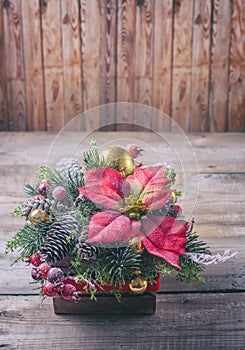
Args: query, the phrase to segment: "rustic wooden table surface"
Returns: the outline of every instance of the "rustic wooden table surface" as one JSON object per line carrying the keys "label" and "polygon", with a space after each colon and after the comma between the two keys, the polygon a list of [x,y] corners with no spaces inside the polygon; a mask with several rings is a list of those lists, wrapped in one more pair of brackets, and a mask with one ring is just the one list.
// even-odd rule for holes
{"label": "rustic wooden table surface", "polygon": [[[6,256],[4,252],[6,243],[14,234],[23,222],[22,218],[12,218],[8,214],[13,208],[22,203],[24,196],[23,184],[32,181],[39,164],[44,164],[49,153],[51,161],[55,157],[86,148],[89,136],[71,133],[63,140],[61,136],[51,148],[51,144],[55,138],[55,134],[37,133],[0,133],[0,269],[0,349],[48,349],[97,349],[166,349],[177,350],[244,349],[245,331],[245,283],[244,266],[245,238],[244,225],[245,221],[244,210],[245,161],[244,134],[197,134],[187,135],[198,161],[199,177],[196,171],[192,156],[181,152],[190,153],[190,147],[180,138],[174,135],[143,133],[98,133],[93,135],[99,145],[112,142],[138,141],[152,150],[145,155],[149,162],[159,161],[159,157],[176,166],[181,178],[179,185],[194,184],[192,193],[184,193],[183,209],[196,218],[196,230],[215,252],[223,252],[228,249],[232,252],[238,251],[235,257],[224,263],[208,266],[204,273],[206,284],[185,285],[175,281],[174,276],[162,279],[161,290],[157,296],[157,310],[154,316],[94,316],[54,315],[51,299],[46,300],[40,309],[40,299],[30,282],[30,270],[21,262],[11,268],[10,263],[14,258],[14,254]],[[186,160],[183,165],[174,155],[172,159],[165,159],[179,152]],[[199,191],[196,204],[194,202],[198,183]]]}

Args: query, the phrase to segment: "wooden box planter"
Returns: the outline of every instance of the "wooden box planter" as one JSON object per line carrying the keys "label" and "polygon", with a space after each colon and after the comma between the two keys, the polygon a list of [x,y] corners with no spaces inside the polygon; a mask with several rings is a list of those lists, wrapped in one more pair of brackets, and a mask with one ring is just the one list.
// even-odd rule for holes
{"label": "wooden box planter", "polygon": [[145,293],[141,295],[136,295],[130,294],[122,296],[122,301],[118,302],[114,296],[110,294],[97,294],[97,301],[91,300],[88,294],[84,294],[78,302],[74,302],[73,300],[65,300],[60,296],[53,298],[53,306],[55,314],[90,314],[95,315],[116,314],[120,314],[151,315],[155,313],[156,309],[156,293]]}
{"label": "wooden box planter", "polygon": [[90,299],[90,295],[84,292],[84,284],[78,284],[70,279],[68,282],[76,286],[77,291],[81,294],[81,298],[77,303],[72,300],[65,300],[63,297],[59,296],[53,298],[53,305],[55,314],[106,314],[124,314],[151,315],[155,313],[156,309],[156,293],[160,288],[160,276],[159,276],[154,284],[148,284],[147,288],[143,294],[136,294],[132,293],[129,287],[128,281],[120,290],[122,294],[122,299],[119,303],[114,295],[109,292],[113,290],[113,287],[107,287],[100,290],[96,294],[97,301]]}

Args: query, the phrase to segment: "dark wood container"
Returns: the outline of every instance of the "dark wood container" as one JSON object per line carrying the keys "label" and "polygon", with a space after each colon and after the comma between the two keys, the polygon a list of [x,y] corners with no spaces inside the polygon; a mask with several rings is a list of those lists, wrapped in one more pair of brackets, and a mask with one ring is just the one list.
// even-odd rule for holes
{"label": "dark wood container", "polygon": [[121,302],[118,302],[114,296],[110,294],[97,294],[97,301],[91,300],[89,296],[87,295],[82,296],[78,302],[74,302],[73,300],[66,300],[59,296],[54,298],[53,299],[53,305],[55,314],[89,314],[93,315],[112,314],[120,314],[151,315],[155,314],[156,308],[156,293],[146,293],[139,295],[133,295],[125,293],[122,297]]}

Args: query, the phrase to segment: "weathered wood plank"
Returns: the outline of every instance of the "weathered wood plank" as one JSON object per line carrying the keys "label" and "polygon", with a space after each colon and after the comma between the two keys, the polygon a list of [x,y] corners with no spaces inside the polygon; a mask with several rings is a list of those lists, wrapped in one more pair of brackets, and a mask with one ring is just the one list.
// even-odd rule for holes
{"label": "weathered wood plank", "polygon": [[[100,105],[100,56],[99,58],[101,36],[100,27],[100,10],[98,1],[81,0],[80,10],[81,26],[81,44],[82,66],[82,82],[84,110],[86,110]],[[100,118],[99,111],[95,109],[91,115],[86,113],[86,120],[82,120],[82,124],[83,130],[97,130],[100,126]]]}
{"label": "weathered wood plank", "polygon": [[[55,315],[52,310],[51,300],[46,300],[42,308],[38,308],[41,300],[37,297],[13,296],[3,296],[0,303],[1,331],[0,339],[5,349],[21,349],[29,347],[31,349],[39,349],[41,342],[43,350],[66,348],[73,350],[83,347],[87,349],[137,349],[171,349],[175,350],[184,349],[217,350],[221,349],[238,350],[243,348],[245,325],[244,293],[236,294],[195,294],[173,295],[157,295],[157,311],[155,315],[138,317],[128,316],[89,316]],[[35,333],[32,329],[35,324]]]}
{"label": "weathered wood plank", "polygon": [[[136,16],[136,0],[118,0],[118,14],[117,18],[118,24],[117,49],[117,102],[135,102],[135,97],[134,93],[135,89],[135,50]],[[126,103],[123,112],[120,107],[120,113],[117,111],[117,130],[134,130],[134,113],[131,107],[127,108]]]}
{"label": "weathered wood plank", "polygon": [[5,1],[3,4],[4,27],[5,39],[5,55],[9,58],[6,63],[7,85],[7,95],[9,119],[9,130],[14,131],[21,131],[27,129],[25,83],[24,81],[25,77],[23,50],[22,39],[21,7],[21,0],[17,0],[15,1]]}
{"label": "weathered wood plank", "polygon": [[[172,91],[172,96],[171,117],[184,131],[188,131],[189,127],[190,98],[191,84],[191,50],[192,30],[193,0],[189,0],[187,1],[174,1],[174,22],[173,45]],[[172,130],[176,129],[174,123],[172,123]]]}
{"label": "weathered wood plank", "polygon": [[229,120],[228,131],[245,131],[245,98],[244,94],[245,88],[245,22],[245,8],[243,0],[234,0],[233,5],[232,20],[231,37],[230,70],[229,93]]}
{"label": "weathered wood plank", "polygon": [[[100,29],[101,33],[100,42],[100,72],[101,76],[100,81],[100,103],[102,105],[115,102],[117,98],[116,93],[116,61],[117,39],[117,0],[107,0],[99,2],[100,8]],[[116,129],[115,120],[116,122],[115,108],[110,106],[108,108],[104,107],[103,112],[100,116],[100,123],[102,127],[101,130],[106,131],[111,131]]]}
{"label": "weathered wood plank", "polygon": [[[152,106],[153,100],[153,88],[152,84],[153,76],[153,32],[154,0],[145,0],[142,5],[138,3],[138,6],[136,6],[136,29],[135,43],[136,41],[135,50],[135,101],[144,105]],[[144,128],[151,129],[152,119],[152,109],[146,109],[141,115],[139,119],[139,125],[135,125],[135,130],[144,130]]]}
{"label": "weathered wood plank", "polygon": [[208,125],[208,102],[209,80],[210,58],[210,41],[211,19],[211,1],[202,0],[200,1],[194,1],[193,28],[192,55],[192,64],[191,87],[191,101],[189,131],[207,131]]}
{"label": "weathered wood plank", "polygon": [[41,13],[43,52],[44,75],[45,85],[45,102],[47,131],[59,131],[63,126],[65,121],[64,112],[64,98],[63,75],[63,68],[61,44],[61,35],[60,4],[60,0],[41,0]]}
{"label": "weathered wood plank", "polygon": [[[188,135],[183,148],[183,139],[174,133],[162,133],[158,134],[150,133],[126,132],[94,133],[93,136],[86,138],[86,133],[67,133],[59,136],[61,148],[60,153],[60,157],[64,157],[64,152],[72,152],[79,143],[80,149],[84,150],[88,148],[88,143],[91,137],[97,140],[98,147],[101,147],[109,141],[111,141],[117,144],[124,139],[126,143],[139,141],[146,145],[151,145],[156,157],[161,151],[161,159],[169,163],[173,162],[171,156],[176,152],[171,152],[171,148],[166,140],[170,141],[176,151],[185,149],[186,145],[191,145],[198,161],[199,173],[219,173],[223,172],[230,173],[237,173],[245,171],[244,157],[245,157],[244,140],[244,134],[240,133],[224,133]],[[29,176],[30,181],[39,165],[45,163],[48,155],[51,149],[52,142],[56,139],[56,134],[48,133],[14,133],[2,132],[0,142],[1,153],[0,158],[2,166],[9,166],[10,175],[14,165],[20,165],[13,171],[18,171],[18,177],[22,174]],[[147,148],[144,156],[151,164],[153,160],[153,154]],[[30,155],[29,148],[31,144],[33,157]],[[191,173],[193,173],[192,167],[187,169]],[[35,135],[35,143],[32,142]],[[24,169],[25,165],[29,168]],[[7,176],[7,171],[4,176]]]}
{"label": "weathered wood plank", "polygon": [[[65,125],[68,123],[74,118],[78,116],[82,111],[82,93],[81,70],[81,57],[80,36],[80,32],[79,9],[77,0],[63,0],[61,3],[61,8],[62,48],[63,66],[64,92]],[[76,131],[81,129],[81,118],[76,118],[70,124],[66,126],[66,129]]]}
{"label": "weathered wood plank", "polygon": [[4,37],[3,16],[3,5],[1,0],[0,5],[0,131],[7,130],[8,130],[8,120],[7,99],[7,88],[6,71],[5,66],[6,68],[5,56],[4,41]]}
{"label": "weathered wood plank", "polygon": [[26,96],[27,104],[28,126],[28,131],[44,131],[46,126],[45,121],[44,87],[42,59],[42,50],[40,18],[40,13],[39,0],[35,0],[31,2],[23,1],[21,3],[23,33],[23,41],[25,64],[25,78]]}
{"label": "weathered wood plank", "polygon": [[229,83],[229,76],[228,72],[229,60],[229,50],[231,26],[231,1],[225,1],[215,0],[213,7],[212,35],[211,56],[210,95],[209,107],[210,131],[226,131],[227,127],[227,107]]}
{"label": "weathered wood plank", "polygon": [[[153,106],[160,111],[165,113],[170,117],[171,109],[171,73],[172,51],[172,45],[173,5],[173,1],[168,0],[166,1],[155,1],[154,16],[154,54],[153,61],[154,59],[153,82]],[[162,118],[153,118],[152,123],[152,129],[159,131],[169,131],[170,127],[170,118],[162,116]]]}

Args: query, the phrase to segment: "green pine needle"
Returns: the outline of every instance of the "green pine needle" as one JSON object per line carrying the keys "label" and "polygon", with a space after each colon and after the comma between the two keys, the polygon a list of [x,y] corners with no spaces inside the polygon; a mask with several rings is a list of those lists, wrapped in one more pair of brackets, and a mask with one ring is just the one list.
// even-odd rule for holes
{"label": "green pine needle", "polygon": [[14,262],[16,262],[30,256],[38,251],[44,241],[45,238],[50,225],[51,224],[45,223],[39,223],[35,225],[25,224],[25,226],[17,232],[13,239],[7,242],[6,247],[5,253],[7,254],[19,248],[19,258]]}

